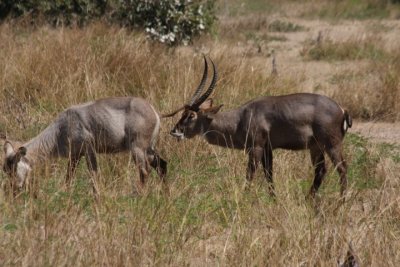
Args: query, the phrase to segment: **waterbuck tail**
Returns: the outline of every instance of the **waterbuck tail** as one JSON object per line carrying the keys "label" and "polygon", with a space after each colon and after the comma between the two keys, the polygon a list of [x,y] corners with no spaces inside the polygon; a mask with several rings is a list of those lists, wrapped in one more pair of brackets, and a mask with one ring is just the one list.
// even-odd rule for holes
{"label": "waterbuck tail", "polygon": [[344,110],[343,125],[343,129],[342,127],[343,133],[346,133],[348,129],[352,127],[352,119],[347,110]]}

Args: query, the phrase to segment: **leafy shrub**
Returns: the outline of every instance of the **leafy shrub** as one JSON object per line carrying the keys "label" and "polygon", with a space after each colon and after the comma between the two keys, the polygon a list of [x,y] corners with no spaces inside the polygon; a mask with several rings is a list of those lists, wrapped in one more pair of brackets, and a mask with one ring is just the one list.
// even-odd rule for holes
{"label": "leafy shrub", "polygon": [[122,0],[118,12],[118,20],[122,22],[126,25],[140,26],[145,27],[146,32],[153,38],[163,43],[172,44],[182,43],[187,45],[191,40],[192,36],[198,35],[202,32],[210,29],[215,19],[214,12],[214,1],[210,0],[205,1],[179,0],[172,1],[168,0],[151,1],[133,0]]}
{"label": "leafy shrub", "polygon": [[0,20],[10,17],[30,16],[31,21],[36,23],[38,19],[43,17],[46,22],[54,26],[76,23],[81,26],[94,19],[104,17],[111,22],[120,24],[126,26],[144,28],[148,35],[154,39],[166,44],[173,45],[181,43],[187,44],[191,41],[193,37],[204,31],[210,30],[215,18],[214,12],[215,6],[214,4],[215,0],[106,0],[59,0],[55,1],[37,0],[22,0],[18,1],[10,0],[0,0]]}
{"label": "leafy shrub", "polygon": [[56,1],[34,0],[23,0],[19,1],[9,0],[0,0],[0,19],[3,19],[9,16],[16,18],[16,17],[30,15],[33,22],[35,22],[38,18],[43,16],[47,22],[55,26],[62,24],[68,25],[74,22],[76,22],[81,25],[92,19],[104,15],[107,5],[107,0],[60,0]]}

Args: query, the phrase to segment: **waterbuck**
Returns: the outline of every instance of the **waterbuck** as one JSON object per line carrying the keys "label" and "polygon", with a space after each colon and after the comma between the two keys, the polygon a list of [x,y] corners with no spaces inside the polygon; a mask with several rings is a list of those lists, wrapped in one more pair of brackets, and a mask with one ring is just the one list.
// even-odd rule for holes
{"label": "waterbuck", "polygon": [[305,93],[277,96],[267,96],[254,99],[233,110],[220,112],[222,105],[214,107],[212,99],[207,99],[213,91],[217,80],[217,71],[213,61],[213,77],[210,85],[204,94],[200,96],[202,89],[207,78],[208,67],[206,57],[203,77],[199,86],[188,104],[165,116],[172,116],[183,110],[182,116],[170,133],[178,139],[191,138],[198,135],[203,136],[208,143],[219,146],[245,150],[249,156],[246,177],[248,182],[252,181],[259,162],[261,161],[265,177],[269,183],[270,193],[274,194],[272,174],[273,158],[272,151],[277,148],[295,150],[310,149],[312,163],[315,167],[315,177],[309,194],[314,197],[326,173],[325,159],[324,155],[325,151],[332,161],[340,176],[341,194],[347,189],[347,179],[346,175],[347,167],[342,155],[342,141],[347,130],[353,123],[347,111],[343,109],[331,99],[325,96],[315,94]]}
{"label": "waterbuck", "polygon": [[14,179],[14,193],[23,186],[28,179],[32,168],[35,164],[41,164],[46,158],[61,157],[69,158],[66,180],[68,186],[82,156],[85,156],[88,168],[91,173],[94,193],[99,194],[95,181],[98,168],[96,157],[96,153],[114,153],[126,151],[130,151],[139,170],[141,186],[143,185],[150,170],[150,166],[156,170],[160,178],[164,181],[167,169],[167,163],[154,150],[160,127],[160,117],[152,105],[143,99],[134,97],[113,97],[73,106],[60,113],[56,120],[37,136],[16,149],[9,141],[5,141],[4,146],[5,157],[3,170]]}

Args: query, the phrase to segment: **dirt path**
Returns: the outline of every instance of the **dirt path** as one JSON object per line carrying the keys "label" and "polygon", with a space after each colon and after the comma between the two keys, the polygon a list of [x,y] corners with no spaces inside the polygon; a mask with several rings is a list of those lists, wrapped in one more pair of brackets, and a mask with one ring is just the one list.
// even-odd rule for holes
{"label": "dirt path", "polygon": [[379,142],[383,142],[396,144],[400,144],[400,123],[396,123],[374,122],[353,122],[353,126],[350,130],[350,132],[359,134],[370,139],[372,141]]}

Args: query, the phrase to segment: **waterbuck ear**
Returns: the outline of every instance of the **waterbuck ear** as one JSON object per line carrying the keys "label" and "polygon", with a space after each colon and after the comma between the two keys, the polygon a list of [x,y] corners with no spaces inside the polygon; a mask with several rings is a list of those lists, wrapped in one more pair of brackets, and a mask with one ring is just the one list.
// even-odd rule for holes
{"label": "waterbuck ear", "polygon": [[222,107],[224,105],[220,105],[216,107],[213,107],[206,109],[202,111],[205,116],[210,119],[214,119],[214,115],[217,114]]}
{"label": "waterbuck ear", "polygon": [[205,110],[210,109],[213,105],[213,100],[214,99],[210,98],[208,99],[202,103],[199,107],[200,110]]}
{"label": "waterbuck ear", "polygon": [[22,157],[26,155],[27,149],[24,147],[20,147],[17,152],[15,156],[16,156],[17,161],[19,161]]}
{"label": "waterbuck ear", "polygon": [[9,157],[13,155],[14,153],[14,149],[11,143],[7,141],[6,141],[3,146],[4,152],[7,158],[8,157]]}

